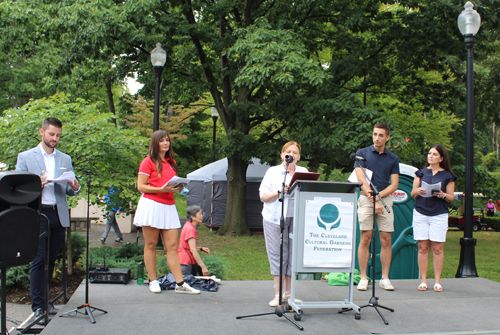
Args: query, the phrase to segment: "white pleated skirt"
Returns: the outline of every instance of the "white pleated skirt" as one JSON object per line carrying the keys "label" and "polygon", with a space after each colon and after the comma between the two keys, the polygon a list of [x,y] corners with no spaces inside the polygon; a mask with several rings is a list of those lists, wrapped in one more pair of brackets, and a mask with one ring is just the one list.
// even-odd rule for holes
{"label": "white pleated skirt", "polygon": [[137,208],[134,219],[134,225],[139,227],[148,226],[160,229],[177,229],[181,227],[179,217],[175,205],[171,205],[163,204],[141,196]]}

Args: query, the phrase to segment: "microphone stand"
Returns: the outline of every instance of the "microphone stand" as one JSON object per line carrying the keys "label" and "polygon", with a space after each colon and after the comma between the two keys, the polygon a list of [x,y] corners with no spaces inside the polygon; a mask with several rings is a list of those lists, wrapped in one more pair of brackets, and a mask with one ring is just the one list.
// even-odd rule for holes
{"label": "microphone stand", "polygon": [[[373,279],[372,284],[372,295],[367,305],[359,306],[360,309],[367,307],[373,307],[377,312],[382,319],[385,324],[388,325],[388,322],[380,312],[379,307],[390,311],[394,313],[394,309],[380,305],[378,302],[379,298],[375,296],[375,288],[376,284],[375,275],[375,269],[376,259],[375,255],[376,239],[375,231],[376,199],[377,196],[384,207],[389,214],[390,210],[381,197],[377,189],[373,184],[371,180],[368,176],[365,170],[366,168],[361,165],[362,160],[358,159],[355,156],[353,159],[359,164],[364,174],[366,179],[369,183],[372,190],[373,202],[373,226],[371,238],[371,257],[372,263],[371,270]],[[357,320],[361,318],[360,313],[356,313],[355,318]],[[348,309],[342,310],[338,312],[341,313],[352,310],[352,308]]]}
{"label": "microphone stand", "polygon": [[[280,255],[279,278],[279,303],[274,312],[242,316],[237,316],[236,319],[240,319],[248,317],[252,317],[270,315],[274,314],[280,317],[284,317],[301,331],[305,329],[289,317],[286,313],[293,313],[294,311],[290,309],[290,306],[288,306],[288,302],[284,305],[282,300],[283,270],[283,234],[285,225],[284,208],[284,204],[285,186],[286,178],[288,171],[289,164],[293,162],[293,157],[287,155],[285,160],[286,164],[285,174],[280,195],[279,196],[279,200],[281,203],[280,231]],[[288,307],[286,310],[284,306]]]}
{"label": "microphone stand", "polygon": [[[87,237],[86,244],[86,268],[85,291],[85,303],[72,310],[71,310],[60,315],[60,317],[69,316],[72,312],[76,316],[77,314],[88,315],[90,319],[91,323],[96,323],[95,319],[93,315],[93,311],[99,311],[105,314],[109,312],[104,310],[90,305],[89,302],[89,231],[90,221],[89,217],[90,199],[91,177],[91,171],[85,171],[85,174],[87,174],[87,193],[88,197],[87,206],[87,228],[86,232]],[[79,310],[85,310],[82,312]]]}

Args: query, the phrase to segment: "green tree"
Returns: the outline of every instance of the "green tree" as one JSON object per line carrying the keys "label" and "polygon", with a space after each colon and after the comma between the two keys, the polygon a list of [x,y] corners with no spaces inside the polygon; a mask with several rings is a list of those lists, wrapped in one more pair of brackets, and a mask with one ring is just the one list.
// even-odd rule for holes
{"label": "green tree", "polygon": [[[59,70],[66,75],[90,59],[107,64],[123,64],[129,73],[135,71],[145,85],[140,93],[148,101],[152,95],[153,79],[148,50],[152,50],[157,42],[162,42],[169,56],[162,77],[163,106],[188,105],[199,100],[208,91],[218,111],[228,139],[219,149],[228,156],[228,202],[225,220],[219,232],[231,234],[245,234],[249,232],[245,220],[245,175],[249,160],[253,155],[269,162],[276,160],[278,150],[287,140],[299,140],[304,146],[303,157],[314,171],[321,164],[339,168],[352,166],[347,158],[349,153],[371,143],[369,134],[374,122],[385,121],[393,127],[391,145],[410,159],[420,151],[427,136],[445,143],[449,135],[445,132],[458,121],[448,114],[448,108],[459,93],[453,80],[459,73],[460,61],[454,61],[462,47],[455,21],[462,8],[457,0],[382,2],[378,1],[318,0],[296,2],[249,0],[245,1],[225,0],[214,2],[191,0],[121,2],[80,0],[34,2],[19,0],[15,5],[36,13],[38,25],[43,26],[50,39],[59,39],[64,55]],[[431,112],[430,121],[419,122],[424,128],[420,131],[406,120],[416,120],[425,112]],[[439,136],[433,130],[436,122],[445,121],[445,131]],[[360,101],[365,91],[370,101],[367,108]],[[390,104],[375,102],[385,98],[394,99]],[[409,133],[415,142],[405,142]],[[484,20],[494,15],[486,14]]]}
{"label": "green tree", "polygon": [[141,136],[138,132],[131,129],[117,129],[115,125],[109,122],[112,114],[99,112],[99,103],[88,104],[84,99],[76,99],[73,103],[68,95],[60,94],[51,97],[32,101],[18,109],[7,110],[4,117],[0,118],[0,150],[2,154],[2,162],[6,164],[8,169],[14,170],[18,153],[36,146],[40,141],[39,129],[43,120],[49,116],[59,118],[63,123],[63,130],[60,142],[57,148],[71,156],[75,173],[81,185],[81,194],[85,195],[87,191],[87,179],[91,177],[91,201],[99,205],[104,205],[103,197],[108,193],[109,188],[113,186],[120,189],[119,204],[123,212],[129,213],[134,212],[129,203],[136,204],[140,196],[135,187],[138,166],[147,153],[148,138]]}

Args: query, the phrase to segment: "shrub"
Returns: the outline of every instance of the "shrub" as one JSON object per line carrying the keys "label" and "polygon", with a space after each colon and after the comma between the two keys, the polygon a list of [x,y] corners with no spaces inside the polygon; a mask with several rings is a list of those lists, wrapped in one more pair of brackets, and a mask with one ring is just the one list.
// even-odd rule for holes
{"label": "shrub", "polygon": [[137,262],[139,262],[143,260],[143,256],[144,246],[142,245],[137,245],[134,243],[125,243],[121,248],[117,249],[118,251],[117,255],[115,256],[118,258],[133,259]]}
{"label": "shrub", "polygon": [[73,263],[75,263],[80,259],[81,255],[85,252],[86,248],[86,238],[76,232],[72,232],[71,235],[71,247],[72,259]]}
{"label": "shrub", "polygon": [[201,257],[206,266],[210,274],[210,275],[214,275],[218,278],[223,279],[225,279],[225,263],[223,257],[220,255],[206,255]]}
{"label": "shrub", "polygon": [[[157,255],[156,259],[157,261],[157,276],[160,277],[166,275],[170,272],[166,259],[167,258],[163,255]],[[145,276],[146,276],[147,271],[144,272]]]}
{"label": "shrub", "polygon": [[30,273],[31,263],[25,265],[14,267],[7,269],[6,274],[6,288],[10,289],[15,288],[26,288],[26,289],[30,287]]}
{"label": "shrub", "polygon": [[[92,248],[89,251],[90,260],[92,265],[103,264],[105,259],[106,266],[109,268],[129,268],[131,271],[131,278],[137,278],[137,272],[138,264],[143,261],[143,250],[144,246],[138,246],[134,244],[128,243],[119,248],[112,248],[108,246],[103,246]],[[223,257],[220,255],[204,255],[202,258],[210,273],[210,274],[222,279],[225,279],[225,263]],[[166,275],[170,272],[165,255],[157,255],[156,259],[157,275],[159,277]],[[86,261],[85,254],[82,254],[77,264],[84,270]],[[144,278],[148,279],[149,277],[146,270],[144,270]]]}
{"label": "shrub", "polygon": [[481,220],[495,231],[500,231],[500,217],[485,217]]}

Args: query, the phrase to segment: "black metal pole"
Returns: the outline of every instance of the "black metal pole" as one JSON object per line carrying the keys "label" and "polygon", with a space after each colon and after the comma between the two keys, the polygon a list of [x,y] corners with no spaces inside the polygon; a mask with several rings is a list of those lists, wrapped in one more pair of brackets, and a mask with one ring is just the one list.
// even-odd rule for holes
{"label": "black metal pole", "polygon": [[[163,66],[153,66],[154,71],[155,75],[155,90],[154,111],[154,119],[153,132],[159,129],[159,117],[160,95],[160,80],[163,69]],[[163,245],[161,237],[161,233],[160,235],[159,233],[157,246],[158,246],[163,249]]]}
{"label": "black metal pole", "polygon": [[155,131],[159,129],[159,117],[160,95],[160,80],[161,74],[163,70],[163,66],[153,66],[154,71],[155,75],[155,91],[154,112],[154,120],[153,131]]}
{"label": "black metal pole", "polygon": [[475,38],[473,34],[466,34],[464,37],[464,43],[467,49],[467,72],[466,83],[467,87],[466,106],[466,157],[465,180],[465,190],[464,237],[460,239],[461,250],[459,266],[456,274],[456,278],[474,277],[478,277],[475,261],[475,250],[476,240],[473,236],[472,226],[473,220],[473,161],[474,157],[473,152],[473,128],[474,110],[473,65],[473,47],[475,42]]}
{"label": "black metal pole", "polygon": [[[89,232],[90,220],[89,216],[90,200],[91,177],[90,171],[89,173],[88,173],[87,186],[87,219],[86,226],[87,224],[86,235],[87,240],[86,247],[86,277],[85,286],[86,290],[85,291],[85,305],[89,305]],[[95,321],[91,322],[95,324]]]}
{"label": "black metal pole", "polygon": [[2,267],[1,270],[1,325],[0,334],[3,335],[8,335],[6,324],[6,276],[7,268]]}
{"label": "black metal pole", "polygon": [[215,162],[215,151],[216,133],[216,125],[218,117],[216,116],[212,116],[213,120],[213,160],[211,161]]}

